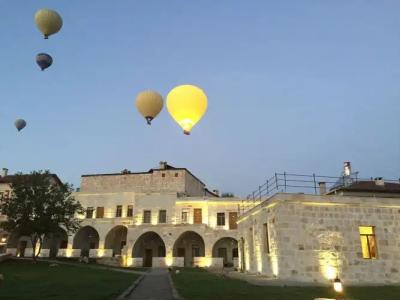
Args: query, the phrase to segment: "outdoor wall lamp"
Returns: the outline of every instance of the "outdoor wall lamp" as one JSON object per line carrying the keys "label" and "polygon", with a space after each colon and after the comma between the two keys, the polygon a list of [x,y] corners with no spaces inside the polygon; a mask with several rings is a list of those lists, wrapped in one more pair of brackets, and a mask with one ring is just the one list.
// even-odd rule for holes
{"label": "outdoor wall lamp", "polygon": [[337,276],[333,281],[333,287],[336,292],[341,293],[343,292],[343,286],[341,281]]}

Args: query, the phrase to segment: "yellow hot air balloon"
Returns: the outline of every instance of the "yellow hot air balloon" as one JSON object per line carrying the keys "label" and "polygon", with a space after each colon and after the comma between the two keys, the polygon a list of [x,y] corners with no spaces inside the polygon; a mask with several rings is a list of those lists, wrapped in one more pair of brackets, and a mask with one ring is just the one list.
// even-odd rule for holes
{"label": "yellow hot air balloon", "polygon": [[61,28],[63,24],[62,18],[61,17],[56,11],[48,9],[42,9],[38,11],[37,11],[35,15],[35,22],[39,30],[44,34],[44,38],[47,39],[49,38],[47,37],[58,32]]}
{"label": "yellow hot air balloon", "polygon": [[189,135],[192,128],[202,117],[206,111],[208,102],[206,94],[200,88],[193,85],[182,85],[174,88],[170,91],[167,97],[167,108],[170,114],[173,118],[183,129],[185,134]]}
{"label": "yellow hot air balloon", "polygon": [[163,100],[162,96],[158,93],[157,92],[148,90],[149,91],[143,91],[138,94],[136,98],[136,106],[138,110],[143,116],[147,121],[148,124],[151,125],[151,121],[157,116],[162,109],[163,107]]}

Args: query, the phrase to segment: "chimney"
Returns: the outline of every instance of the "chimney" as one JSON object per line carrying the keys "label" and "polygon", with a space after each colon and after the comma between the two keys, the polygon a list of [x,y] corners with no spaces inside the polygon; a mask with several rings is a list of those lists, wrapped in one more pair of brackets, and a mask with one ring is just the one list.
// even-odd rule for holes
{"label": "chimney", "polygon": [[1,177],[6,177],[8,174],[8,169],[6,168],[2,168]]}
{"label": "chimney", "polygon": [[344,170],[343,172],[344,176],[350,176],[351,174],[351,164],[348,160],[347,162],[344,162]]}
{"label": "chimney", "polygon": [[327,191],[326,188],[326,182],[318,182],[319,188],[319,194],[321,195],[325,195]]}
{"label": "chimney", "polygon": [[375,179],[374,177],[375,184],[378,186],[383,186],[385,185],[384,181],[382,177],[376,177]]}
{"label": "chimney", "polygon": [[160,161],[159,164],[159,169],[164,170],[167,168],[167,162],[165,161]]}

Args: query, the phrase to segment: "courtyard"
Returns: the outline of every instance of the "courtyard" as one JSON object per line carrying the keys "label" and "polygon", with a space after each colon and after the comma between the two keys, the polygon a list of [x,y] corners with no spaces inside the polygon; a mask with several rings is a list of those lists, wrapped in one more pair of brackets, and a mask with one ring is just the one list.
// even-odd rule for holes
{"label": "courtyard", "polygon": [[83,299],[87,300],[96,299],[115,299],[135,281],[140,275],[129,273],[125,273],[109,270],[101,270],[94,267],[83,265],[70,265],[58,264],[58,266],[50,267],[51,263],[41,262],[34,264],[29,260],[8,260],[0,264],[0,273],[4,275],[4,280],[1,284],[0,289],[0,300],[47,299],[64,300],[71,299]]}
{"label": "courtyard", "polygon": [[[331,287],[313,287],[309,286],[301,287],[285,286],[287,287],[273,286],[256,286],[241,280],[228,278],[221,275],[211,273],[199,268],[181,268],[179,273],[173,275],[173,279],[176,289],[183,298],[187,300],[200,300],[204,299],[211,300],[244,300],[250,299],[283,300],[308,300],[316,298],[323,298],[340,299]],[[375,300],[379,299],[392,300],[399,299],[400,291],[400,286],[384,286],[376,287],[345,287],[344,299],[349,300]]]}

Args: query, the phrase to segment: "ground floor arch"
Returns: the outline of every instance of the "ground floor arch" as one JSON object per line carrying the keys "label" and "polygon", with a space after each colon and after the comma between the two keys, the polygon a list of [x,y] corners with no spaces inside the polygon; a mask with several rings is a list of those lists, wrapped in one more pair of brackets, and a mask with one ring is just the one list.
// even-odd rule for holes
{"label": "ground floor arch", "polygon": [[214,244],[212,251],[212,256],[215,257],[223,258],[223,264],[224,266],[228,266],[230,267],[234,265],[234,259],[238,257],[238,243],[236,239],[229,237],[225,237],[220,239]]}
{"label": "ground floor arch", "polygon": [[165,244],[160,235],[155,232],[151,231],[143,234],[137,239],[134,245],[132,252],[132,258],[142,258],[143,262],[142,265],[145,267],[151,267],[152,263],[153,257],[166,257],[166,251]]}
{"label": "ground floor arch", "polygon": [[113,227],[107,234],[105,240],[105,244],[104,248],[107,249],[112,249],[112,256],[118,255],[122,254],[121,253],[122,248],[126,245],[127,237],[127,227],[122,225],[120,225]]}
{"label": "ground floor arch", "polygon": [[173,257],[184,257],[184,265],[185,267],[189,266],[193,266],[195,257],[205,257],[205,244],[203,238],[197,233],[193,231],[186,231],[180,235],[178,239],[175,241],[173,249]]}
{"label": "ground floor arch", "polygon": [[49,256],[54,259],[57,255],[59,249],[66,249],[68,245],[68,237],[67,233],[64,229],[60,228],[54,233],[51,233],[46,236],[43,240],[42,250],[43,249],[49,249]]}
{"label": "ground floor arch", "polygon": [[100,239],[97,230],[90,226],[85,226],[81,228],[80,228],[78,232],[75,234],[73,241],[73,248],[76,249],[81,249],[81,256],[89,256],[89,250],[92,249],[98,249],[99,245],[99,241]]}
{"label": "ground floor arch", "polygon": [[16,255],[20,257],[25,257],[25,252],[27,248],[32,248],[32,245],[31,238],[28,236],[21,235],[15,231],[7,236],[7,248],[11,248],[16,249]]}

